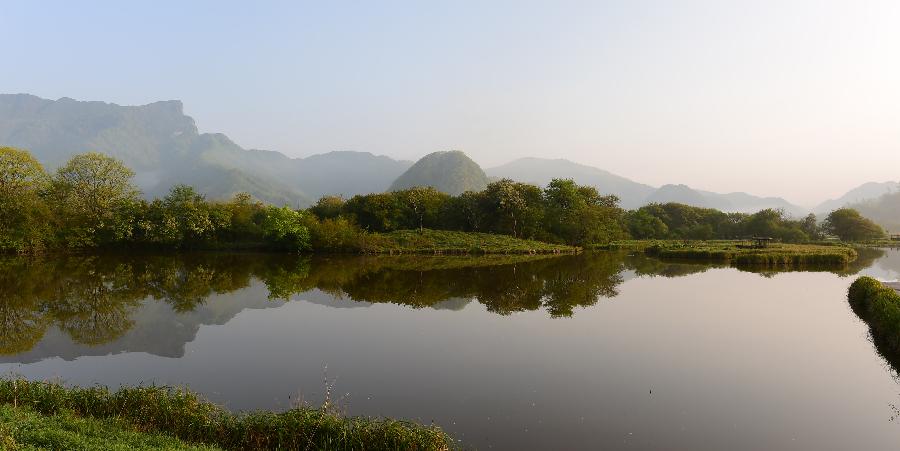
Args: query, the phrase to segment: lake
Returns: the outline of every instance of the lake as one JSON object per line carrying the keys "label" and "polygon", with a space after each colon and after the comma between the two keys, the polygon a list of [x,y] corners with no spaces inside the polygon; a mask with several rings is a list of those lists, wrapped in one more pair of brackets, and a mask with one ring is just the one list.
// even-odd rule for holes
{"label": "lake", "polygon": [[873,348],[866,325],[853,314],[845,297],[848,286],[859,273],[892,280],[900,276],[900,250],[868,250],[851,267],[841,271],[753,272],[712,265],[666,262],[615,251],[562,256],[412,257],[313,257],[228,253],[169,255],[116,255],[0,258],[0,371],[33,379],[58,379],[73,385],[159,384],[185,386],[233,410],[285,409],[299,402],[320,406],[326,398],[348,415],[386,416],[438,424],[468,447],[485,449],[898,449],[900,424],[894,419],[900,399],[896,370]]}

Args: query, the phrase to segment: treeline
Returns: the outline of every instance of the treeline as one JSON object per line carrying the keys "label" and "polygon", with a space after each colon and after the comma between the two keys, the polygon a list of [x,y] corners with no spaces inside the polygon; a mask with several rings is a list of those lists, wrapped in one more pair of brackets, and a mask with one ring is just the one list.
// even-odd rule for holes
{"label": "treeline", "polygon": [[149,202],[139,197],[139,192],[132,183],[134,173],[120,161],[98,153],[78,154],[54,173],[49,175],[37,160],[27,151],[7,147],[0,151],[0,251],[30,252],[59,248],[79,249],[131,245],[171,248],[213,247],[220,246],[304,250],[310,247],[309,229],[302,222],[302,213],[286,207],[266,206],[245,194],[238,194],[230,202],[208,202],[191,187],[181,185],[173,187],[166,197]]}
{"label": "treeline", "polygon": [[578,185],[570,180],[553,180],[544,190],[534,185],[504,179],[487,184],[485,191],[467,192],[457,196],[450,196],[429,187],[420,187],[390,192],[355,196],[347,200],[331,196],[322,198],[308,211],[321,221],[347,221],[369,232],[389,232],[397,230],[430,228],[434,229],[501,234],[553,243],[583,245],[628,237],[622,220],[625,212],[618,205],[618,198],[610,195],[602,195],[593,187]]}
{"label": "treeline", "polygon": [[98,153],[79,154],[50,175],[28,151],[0,147],[0,251],[32,252],[44,249],[140,246],[163,248],[266,248],[296,251],[363,252],[376,233],[427,228],[441,230],[491,233],[561,244],[585,246],[623,239],[729,239],[750,236],[768,236],[788,242],[819,240],[827,234],[854,241],[882,238],[884,232],[873,222],[848,209],[834,210],[821,225],[812,214],[801,220],[792,220],[779,210],[766,209],[753,214],[731,213],[673,203],[648,205],[632,212],[621,209],[617,197],[602,194],[592,187],[579,185],[571,180],[554,180],[545,188],[506,179],[490,183],[485,190],[453,196],[422,187],[390,192],[355,196],[347,200],[327,195],[306,211],[264,205],[241,192],[228,201],[208,201],[189,186],[175,186],[165,198],[149,201],[142,199],[132,182],[134,173],[120,161]]}
{"label": "treeline", "polygon": [[741,213],[728,213],[713,209],[695,207],[676,203],[651,204],[626,213],[624,220],[627,225],[629,235],[634,239],[731,239],[754,236],[772,237],[788,243],[797,243],[821,240],[831,235],[845,241],[861,241],[878,239],[884,237],[884,231],[872,221],[863,217],[855,210],[844,208],[833,211],[820,223],[813,213],[798,221],[787,217],[783,211],[775,209],[765,209],[753,214]]}

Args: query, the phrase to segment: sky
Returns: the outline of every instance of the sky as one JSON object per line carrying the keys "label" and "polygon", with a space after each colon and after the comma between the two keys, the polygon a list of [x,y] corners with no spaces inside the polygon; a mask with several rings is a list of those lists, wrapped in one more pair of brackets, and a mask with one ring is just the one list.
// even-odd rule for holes
{"label": "sky", "polygon": [[136,105],[179,98],[202,132],[223,132],[244,147],[276,150],[297,157],[337,150],[357,150],[412,160],[437,150],[461,149],[486,168],[524,157],[567,158],[649,184],[684,183],[699,189],[778,196],[803,205],[812,205],[868,181],[900,180],[900,1],[728,1],[421,1],[229,2],[225,1],[61,2],[0,0],[0,59],[0,92]]}

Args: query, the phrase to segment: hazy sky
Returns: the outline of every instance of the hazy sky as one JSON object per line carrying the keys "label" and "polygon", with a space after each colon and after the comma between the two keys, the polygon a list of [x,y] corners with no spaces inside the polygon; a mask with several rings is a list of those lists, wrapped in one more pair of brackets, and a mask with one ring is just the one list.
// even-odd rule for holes
{"label": "hazy sky", "polygon": [[180,98],[203,132],[224,132],[244,147],[274,149],[295,157],[336,150],[360,150],[413,160],[435,150],[462,149],[486,167],[524,156],[559,157],[597,166],[647,184],[685,183],[698,188],[780,196],[805,205],[836,196],[865,181],[900,180],[900,1],[628,1],[612,2],[517,1],[199,2],[52,2],[0,0],[1,57],[0,92],[135,104]]}

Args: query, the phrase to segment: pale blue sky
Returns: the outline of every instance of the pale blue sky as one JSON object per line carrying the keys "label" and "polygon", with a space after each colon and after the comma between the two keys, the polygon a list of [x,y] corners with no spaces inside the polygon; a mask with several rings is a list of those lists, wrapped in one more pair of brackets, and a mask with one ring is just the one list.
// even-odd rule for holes
{"label": "pale blue sky", "polygon": [[486,167],[524,156],[560,157],[600,167],[649,184],[682,183],[705,189],[781,196],[806,205],[834,196],[864,181],[900,180],[900,2],[892,1],[716,1],[527,2],[517,1],[199,2],[0,1],[1,56],[0,92],[138,104],[180,98],[203,132],[224,132],[244,147],[278,150],[294,157],[335,150],[360,150],[412,160],[435,150],[462,149]]}

